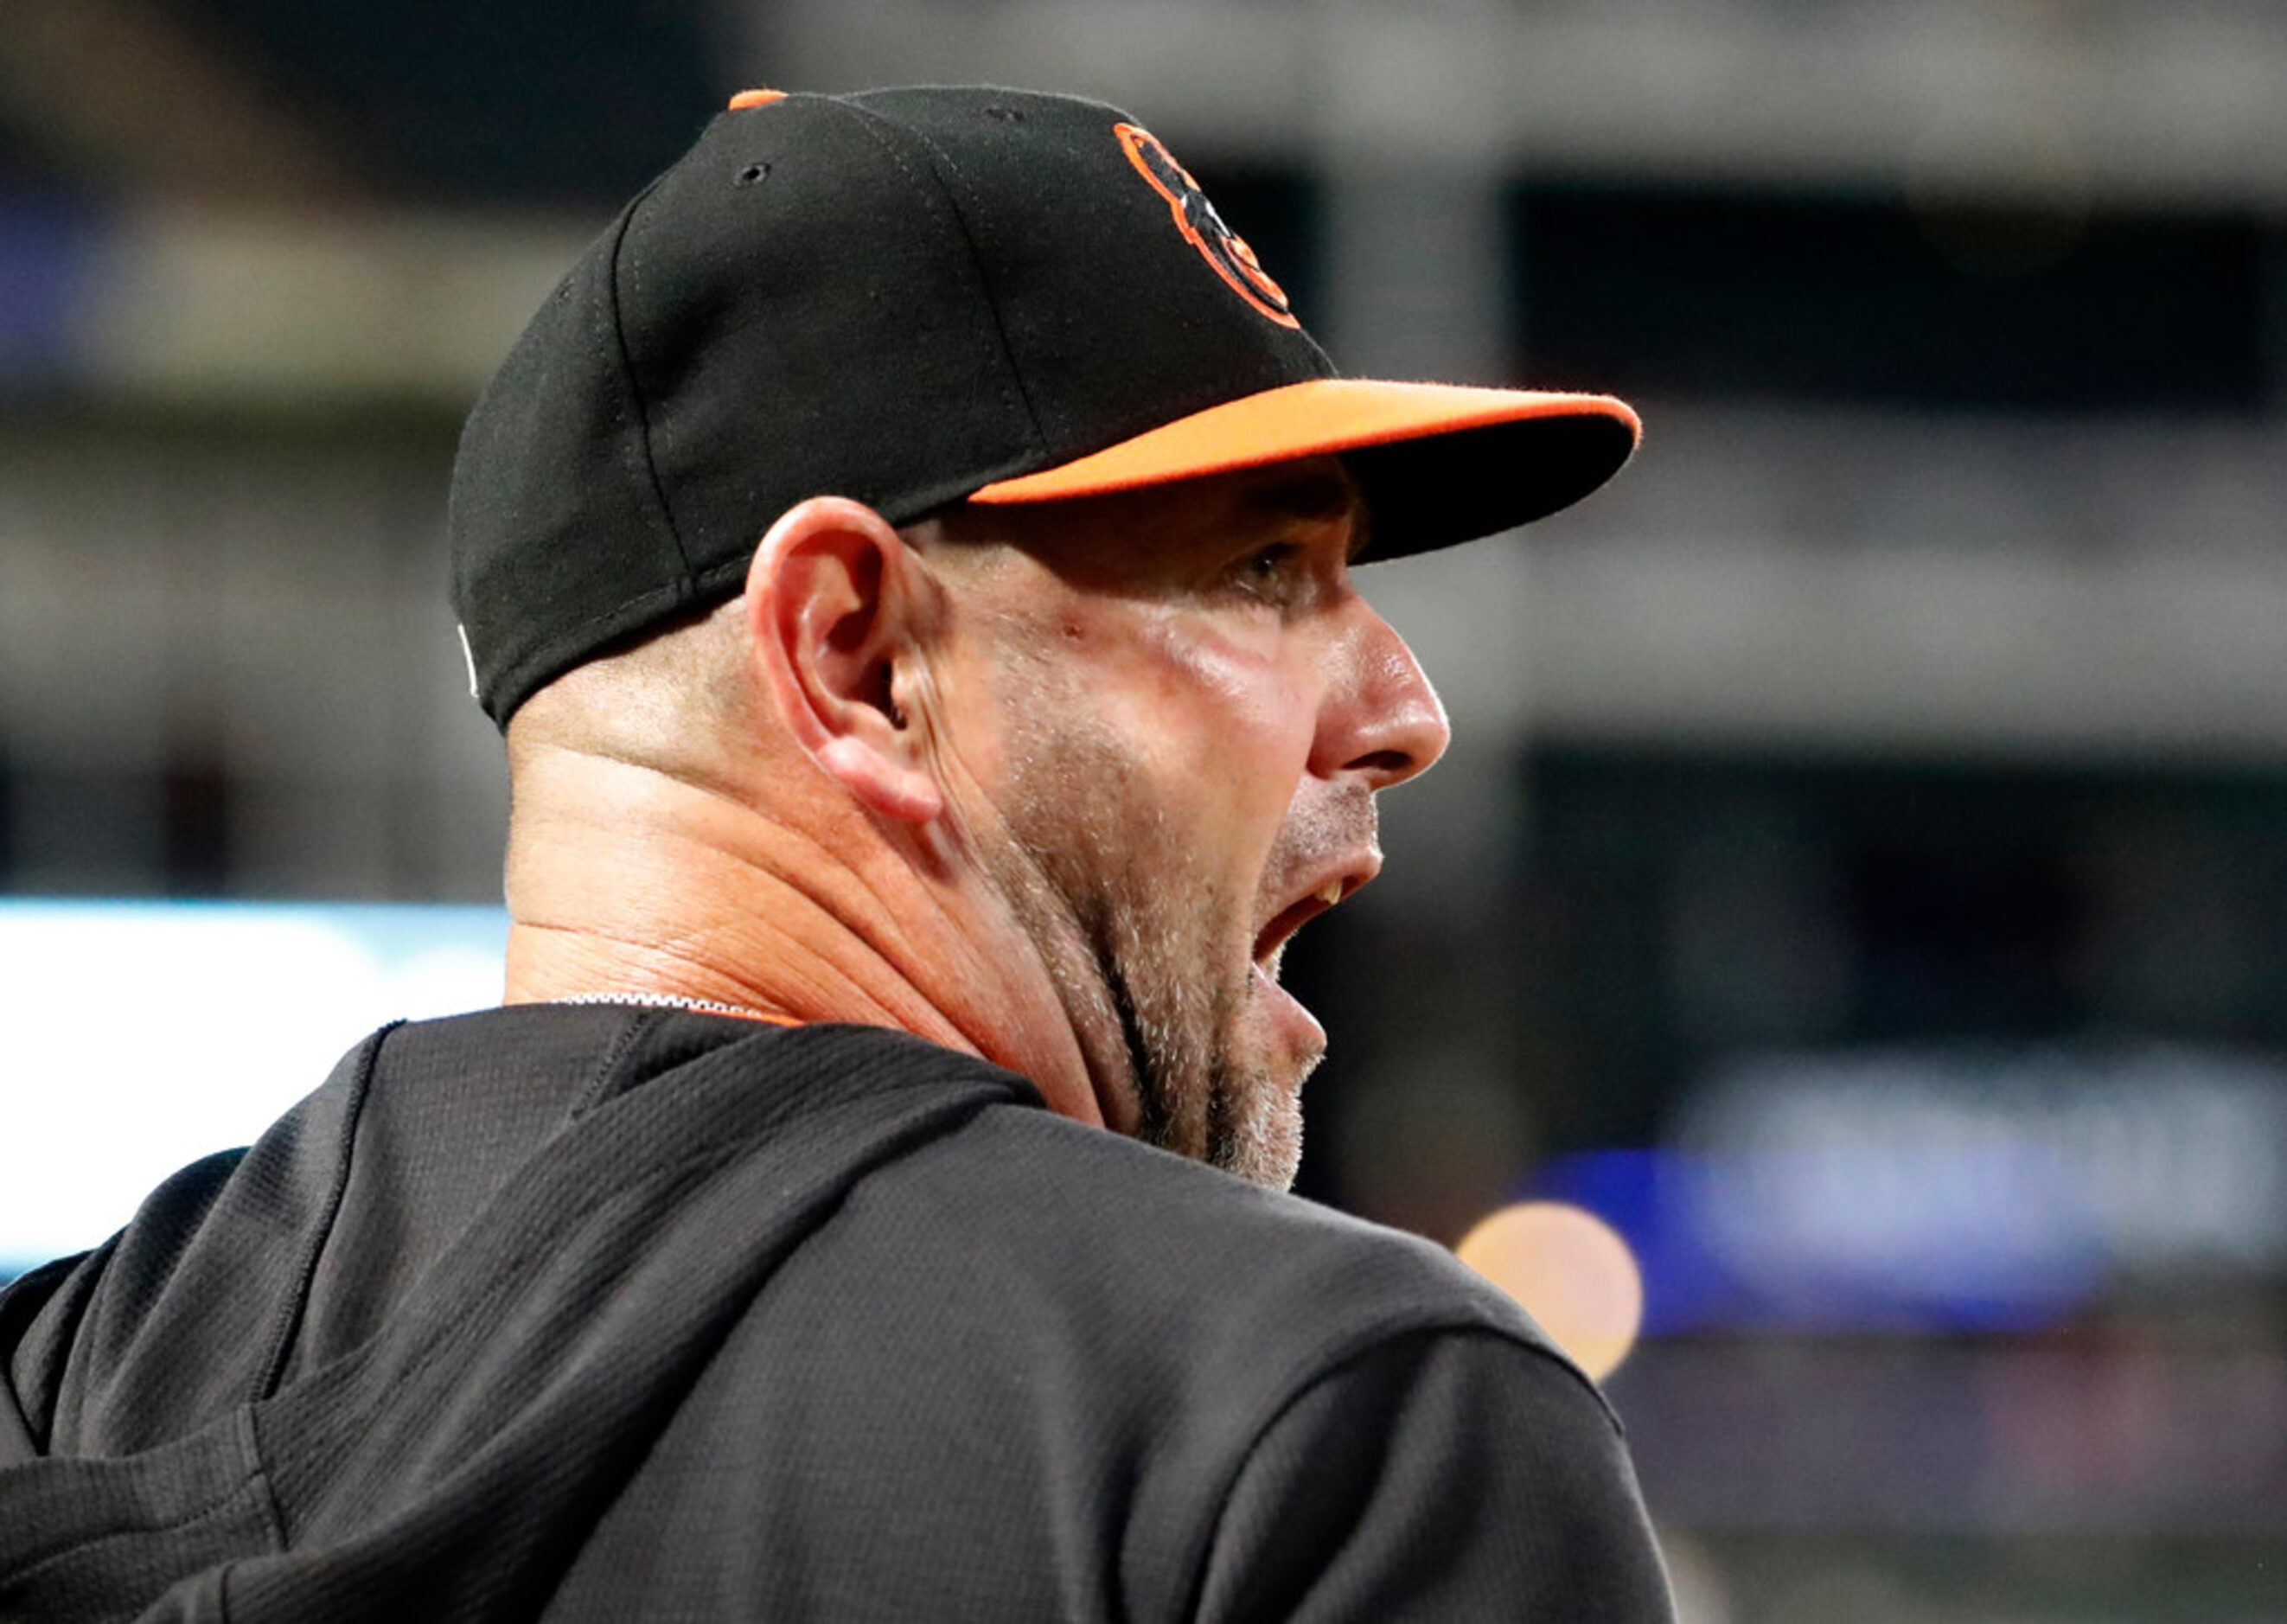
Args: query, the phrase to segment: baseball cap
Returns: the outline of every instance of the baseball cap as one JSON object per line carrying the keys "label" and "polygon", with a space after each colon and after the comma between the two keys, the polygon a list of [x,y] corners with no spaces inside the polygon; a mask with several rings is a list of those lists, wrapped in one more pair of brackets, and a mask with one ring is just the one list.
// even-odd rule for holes
{"label": "baseball cap", "polygon": [[465,424],[449,506],[453,594],[477,698],[501,725],[537,687],[598,652],[740,591],[753,549],[779,513],[813,495],[852,496],[901,526],[954,503],[1029,503],[1120,490],[1327,452],[1346,453],[1373,513],[1369,557],[1390,557],[1465,541],[1545,516],[1587,495],[1626,463],[1641,432],[1634,412],[1608,396],[1344,378],[1302,328],[1285,292],[1161,143],[1120,109],[1078,98],[985,87],[921,87],[835,95],[746,91],[586,250],[525,330]]}

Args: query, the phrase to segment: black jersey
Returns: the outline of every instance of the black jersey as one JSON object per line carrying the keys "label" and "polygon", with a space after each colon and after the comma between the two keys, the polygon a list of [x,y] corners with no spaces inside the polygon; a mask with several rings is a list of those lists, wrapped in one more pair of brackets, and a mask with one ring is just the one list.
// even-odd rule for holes
{"label": "black jersey", "polygon": [[1514,1305],[1433,1247],[1051,1114],[1020,1077],[906,1036],[846,1025],[785,1029],[681,1010],[528,1005],[376,1033],[254,1146],[186,1168],[103,1248],[28,1275],[0,1297],[0,1619],[555,1620],[1666,1620],[1666,1589],[1617,1426],[1596,1390]]}

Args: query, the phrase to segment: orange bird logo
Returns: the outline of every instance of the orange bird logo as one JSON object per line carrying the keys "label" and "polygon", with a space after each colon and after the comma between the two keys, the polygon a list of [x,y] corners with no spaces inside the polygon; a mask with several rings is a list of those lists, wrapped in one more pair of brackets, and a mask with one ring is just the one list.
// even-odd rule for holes
{"label": "orange bird logo", "polygon": [[1262,314],[1286,327],[1300,329],[1283,289],[1265,272],[1251,247],[1225,224],[1194,178],[1174,158],[1161,141],[1137,125],[1123,123],[1114,125],[1114,132],[1132,164],[1168,204],[1176,226],[1221,278]]}

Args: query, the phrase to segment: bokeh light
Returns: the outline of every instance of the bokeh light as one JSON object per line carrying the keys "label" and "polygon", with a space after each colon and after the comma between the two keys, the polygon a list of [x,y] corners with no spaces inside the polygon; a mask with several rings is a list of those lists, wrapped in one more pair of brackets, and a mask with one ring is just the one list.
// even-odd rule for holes
{"label": "bokeh light", "polygon": [[1626,1240],[1601,1219],[1579,1208],[1559,1202],[1532,1201],[1508,1207],[1484,1219],[1456,1248],[1460,1259],[1517,1300],[1550,1335],[1592,1378],[1602,1381],[1624,1360],[1636,1340],[1645,1307],[1642,1273]]}

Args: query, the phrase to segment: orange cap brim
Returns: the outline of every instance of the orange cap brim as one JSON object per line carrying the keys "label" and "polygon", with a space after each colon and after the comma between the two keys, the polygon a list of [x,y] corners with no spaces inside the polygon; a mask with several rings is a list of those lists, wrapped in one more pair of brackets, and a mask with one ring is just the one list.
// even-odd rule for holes
{"label": "orange cap brim", "polygon": [[1593,433],[1550,438],[1545,449],[1574,466],[1539,471],[1538,481],[1561,500],[1533,503],[1509,523],[1539,517],[1589,493],[1626,462],[1641,437],[1641,420],[1625,402],[1605,395],[1515,391],[1436,384],[1331,378],[1280,386],[1211,407],[1064,464],[984,486],[969,498],[981,503],[1021,503],[1106,494],[1193,477],[1242,470],[1309,456],[1397,447],[1488,429],[1558,421],[1593,426]]}

